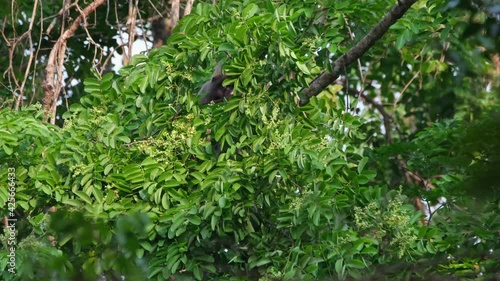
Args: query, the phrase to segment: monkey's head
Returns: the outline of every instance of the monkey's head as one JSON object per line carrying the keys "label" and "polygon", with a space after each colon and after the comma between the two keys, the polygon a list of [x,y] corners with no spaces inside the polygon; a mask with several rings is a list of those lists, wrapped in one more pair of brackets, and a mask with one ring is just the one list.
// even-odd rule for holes
{"label": "monkey's head", "polygon": [[206,93],[206,95],[201,98],[200,103],[203,105],[212,102],[216,103],[224,101],[224,99],[229,100],[232,94],[233,87],[229,85],[227,86],[223,86],[223,82],[227,77],[222,74],[221,64],[215,70],[214,74],[210,81],[206,82],[202,87],[199,93],[201,94]]}

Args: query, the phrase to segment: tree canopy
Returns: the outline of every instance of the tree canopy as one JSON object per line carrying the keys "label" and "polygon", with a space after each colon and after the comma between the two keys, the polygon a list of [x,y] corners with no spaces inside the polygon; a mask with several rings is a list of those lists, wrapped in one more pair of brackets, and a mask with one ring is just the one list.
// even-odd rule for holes
{"label": "tree canopy", "polygon": [[[0,8],[4,17],[0,30],[5,44],[1,44],[0,111],[0,203],[5,205],[0,264],[4,280],[94,280],[98,278],[136,280],[432,280],[491,278],[498,273],[500,222],[499,212],[500,126],[499,98],[500,78],[500,6],[493,1],[400,0],[396,1],[266,1],[159,1],[80,1],[43,4],[36,0],[18,0]],[[202,105],[198,92],[219,64],[233,95],[221,102]],[[114,70],[109,61],[116,51],[124,56],[124,66]],[[141,40],[148,48],[142,53],[131,57],[132,41]],[[125,34],[132,39],[117,44],[116,36]]]}

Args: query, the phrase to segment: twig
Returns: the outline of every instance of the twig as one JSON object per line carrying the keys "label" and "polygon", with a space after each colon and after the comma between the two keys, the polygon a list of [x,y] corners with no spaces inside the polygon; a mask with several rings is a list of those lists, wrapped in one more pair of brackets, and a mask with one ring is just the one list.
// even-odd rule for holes
{"label": "twig", "polygon": [[[16,101],[14,106],[15,110],[18,110],[23,99],[24,95],[24,90],[27,80],[28,82],[29,73],[31,69],[31,66],[34,61],[33,49],[34,49],[31,35],[36,17],[37,10],[38,4],[38,0],[36,0],[33,7],[32,15],[30,23],[27,31],[17,38],[10,40],[5,36],[4,29],[6,25],[6,19],[4,19],[4,23],[1,31],[0,32],[7,45],[9,48],[9,65],[3,75],[8,75],[8,80],[10,85],[12,89],[12,92]],[[21,85],[16,77],[13,64],[15,52],[19,43],[21,43],[26,37],[29,43],[29,47],[30,53],[22,82],[21,81]]]}
{"label": "twig", "polygon": [[110,54],[108,54],[108,55],[101,67],[101,70],[99,72],[100,75],[102,75],[106,69],[107,65],[112,58],[114,54],[119,48],[123,48],[127,43],[123,43],[121,44],[112,50]]}
{"label": "twig", "polygon": [[401,91],[399,97],[396,99],[395,100],[393,104],[393,107],[396,107],[397,103],[398,104],[404,93],[412,83],[420,74],[420,69],[405,85]]}
{"label": "twig", "polygon": [[28,79],[29,74],[31,67],[32,62],[34,61],[33,49],[33,44],[31,34],[35,20],[36,16],[36,12],[38,5],[38,0],[35,0],[35,2],[33,8],[32,16],[30,24],[27,32],[25,33],[28,33],[27,37],[28,37],[30,49],[30,54],[24,76],[24,78],[19,89],[19,91],[15,107],[15,110],[18,110],[24,95],[24,91],[25,85]]}
{"label": "twig", "polygon": [[[87,35],[87,40],[92,44],[95,46],[94,55],[93,59],[92,60],[93,65],[101,62],[103,57],[104,50],[102,48],[98,43],[94,41],[89,31],[88,30],[88,25],[87,21],[85,17],[83,17],[83,23],[84,21],[83,28]],[[79,5],[76,5],[76,8],[82,16],[83,12]],[[96,55],[97,57],[97,49],[101,50],[100,51],[100,56],[98,60],[97,60]]]}
{"label": "twig", "polygon": [[157,16],[162,17],[162,14],[156,7],[152,2],[153,1],[149,0],[148,1],[155,11],[157,15]]}
{"label": "twig", "polygon": [[145,22],[141,15],[141,13],[138,13],[139,21],[141,32],[141,36],[145,45],[145,49],[148,54],[149,54],[150,49],[148,47],[148,43],[147,32],[144,28],[144,24]]}
{"label": "twig", "polygon": [[[61,9],[56,15],[50,16],[45,19],[48,19],[53,18],[52,22],[49,25],[46,31],[47,34],[50,34],[55,25],[57,21],[57,18],[64,18],[66,15],[66,11],[75,6],[78,4],[78,0],[76,0],[76,1],[68,5],[68,3],[66,0],[65,3]],[[43,18],[41,21],[42,24],[43,20]]]}
{"label": "twig", "polygon": [[115,3],[114,10],[115,14],[116,28],[117,32],[118,32],[121,43],[120,46],[122,46],[123,50],[124,58],[126,55],[126,48],[127,43],[124,42],[123,38],[123,34],[119,18],[118,17],[118,5],[116,1]]}

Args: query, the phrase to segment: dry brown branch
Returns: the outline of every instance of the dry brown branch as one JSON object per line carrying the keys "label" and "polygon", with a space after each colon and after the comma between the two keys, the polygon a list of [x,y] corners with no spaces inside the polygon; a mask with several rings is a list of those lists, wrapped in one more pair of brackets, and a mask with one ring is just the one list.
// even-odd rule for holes
{"label": "dry brown branch", "polygon": [[180,0],[172,0],[171,7],[170,16],[168,21],[167,22],[167,30],[169,30],[169,35],[170,35],[172,31],[176,26],[179,19]]}
{"label": "dry brown branch", "polygon": [[[162,17],[162,14],[156,7],[152,2],[153,1],[149,0],[148,1],[155,11],[156,13],[157,14],[153,17]],[[148,21],[151,21],[155,19],[156,18],[150,19],[148,17]]]}
{"label": "dry brown branch", "polygon": [[107,57],[101,66],[101,69],[99,70],[99,74],[102,75],[106,69],[107,66],[110,61],[115,53],[119,48],[123,48],[126,44],[127,43],[123,44],[122,44],[116,47],[113,47],[113,49],[107,56]]}
{"label": "dry brown branch", "polygon": [[147,18],[145,22],[140,22],[143,24],[145,24],[147,22],[151,22],[158,19],[162,18],[164,17],[160,14],[161,15],[154,15]]}
{"label": "dry brown branch", "polygon": [[115,27],[119,35],[120,40],[121,42],[120,46],[122,47],[123,56],[127,55],[126,54],[126,47],[128,43],[123,41],[123,34],[119,17],[118,16],[118,4],[116,1],[114,7],[114,11],[115,17],[116,27]]}
{"label": "dry brown branch", "polygon": [[362,39],[353,47],[335,61],[333,63],[332,68],[332,72],[325,72],[318,76],[309,86],[309,87],[303,90],[303,96],[301,102],[302,105],[307,104],[310,98],[319,94],[320,92],[337,79],[343,69],[359,58],[365,53],[380,39],[397,20],[403,16],[406,12],[417,0],[400,0],[397,5],[378,22],[366,35],[363,39]]}
{"label": "dry brown branch", "polygon": [[185,10],[184,8],[184,13],[183,15],[185,16],[191,13],[194,1],[195,0],[187,0],[186,3]]}
{"label": "dry brown branch", "polygon": [[[37,48],[36,52],[34,56],[36,58],[34,62],[33,72],[31,77],[32,79],[31,86],[32,84],[31,94],[32,92],[31,98],[29,102],[29,104],[33,104],[34,101],[36,96],[36,83],[38,83],[38,81],[37,77],[39,74],[36,66],[38,63],[39,54],[41,50],[41,48]],[[40,34],[43,34],[44,25],[43,22],[43,7],[44,6],[40,5],[40,15],[41,19],[40,26]],[[38,40],[38,46],[41,46],[42,44],[43,37],[41,35]]]}
{"label": "dry brown branch", "polygon": [[[46,31],[46,34],[50,34],[52,30],[57,22],[58,17],[59,18],[63,19],[66,15],[70,8],[74,7],[74,6],[78,5],[78,0],[76,0],[76,1],[70,4],[69,1],[66,1],[64,5],[56,15],[50,16],[45,19],[48,19],[53,18],[52,22],[49,25]],[[42,24],[43,20],[42,19],[40,24]]]}
{"label": "dry brown branch", "polygon": [[393,102],[393,107],[397,107],[396,106],[399,102],[401,99],[403,95],[414,80],[414,79],[418,78],[421,72],[420,73],[420,69],[405,85],[401,91],[399,97],[395,99],[394,104]]}
{"label": "dry brown branch", "polygon": [[[4,31],[2,28],[2,36],[3,36],[6,43],[9,48],[9,65],[3,74],[4,78],[6,75],[10,84],[12,88],[16,89],[20,86],[15,76],[15,73],[13,65],[13,59],[15,50],[17,45],[19,41],[19,38],[18,38],[11,40],[7,39],[4,33]],[[15,87],[12,87],[13,84],[15,84]],[[16,93],[14,89],[13,94]],[[5,28],[5,23],[4,26]]]}
{"label": "dry brown branch", "polygon": [[132,1],[133,0],[129,1],[129,7],[127,23],[126,24],[128,32],[128,49],[123,54],[123,65],[129,65],[133,50],[133,44],[135,40],[136,28],[136,23],[138,11],[138,0]]}
{"label": "dry brown branch", "polygon": [[2,30],[1,28],[0,33],[1,34],[3,38],[7,45],[8,43],[9,45],[9,41],[5,35],[5,28],[7,24],[7,20],[8,19],[4,18],[2,26]]}
{"label": "dry brown branch", "polygon": [[[68,29],[64,30],[64,25],[61,31],[62,33],[54,45],[47,62],[47,66],[45,70],[46,74],[45,81],[43,82],[44,96],[44,101],[43,99],[45,114],[44,121],[48,121],[50,117],[50,123],[55,124],[56,106],[62,86],[62,72],[67,40],[72,37],[77,29],[84,19],[97,9],[97,7],[103,4],[107,0],[95,0],[94,2],[90,3],[74,21]],[[56,82],[55,71],[57,71],[57,80]]]}
{"label": "dry brown branch", "polygon": [[148,41],[147,31],[145,28],[145,23],[148,21],[145,21],[142,17],[141,13],[139,11],[138,16],[138,22],[141,30],[141,34],[142,40],[145,45],[145,48],[146,52],[149,52]]}
{"label": "dry brown branch", "polygon": [[[95,46],[94,55],[92,61],[94,65],[97,60],[97,62],[101,62],[103,57],[104,51],[102,47],[98,43],[94,41],[89,31],[88,30],[88,25],[87,20],[84,16],[83,19],[83,26],[87,36],[87,40],[93,45]],[[77,6],[76,4],[76,9],[79,11],[80,15],[83,15],[83,11],[78,4]],[[99,51],[100,56],[99,59],[96,58],[98,51],[96,50],[100,50]],[[94,25],[95,27],[95,22]]]}
{"label": "dry brown branch", "polygon": [[[5,36],[4,29],[6,25],[6,20],[5,18],[2,30],[0,32],[7,45],[9,48],[9,65],[3,75],[7,75],[10,86],[16,102],[14,108],[18,110],[23,100],[25,87],[28,80],[29,74],[31,70],[31,67],[35,60],[34,58],[33,49],[34,49],[31,35],[36,17],[39,2],[40,1],[36,0],[34,4],[33,9],[31,20],[27,31],[17,38],[12,39],[10,40]],[[27,38],[29,46],[28,48],[31,52],[29,56],[23,79],[21,82],[16,78],[14,67],[13,65],[15,52],[19,44]]]}
{"label": "dry brown branch", "polygon": [[30,68],[31,70],[31,65],[34,61],[34,57],[33,50],[34,49],[31,34],[36,17],[36,12],[38,5],[38,0],[36,0],[33,7],[32,17],[30,23],[27,33],[27,35],[29,42],[30,49],[30,53],[23,80],[19,89],[18,95],[15,106],[15,110],[18,110],[23,99],[24,93],[24,89],[29,76]]}

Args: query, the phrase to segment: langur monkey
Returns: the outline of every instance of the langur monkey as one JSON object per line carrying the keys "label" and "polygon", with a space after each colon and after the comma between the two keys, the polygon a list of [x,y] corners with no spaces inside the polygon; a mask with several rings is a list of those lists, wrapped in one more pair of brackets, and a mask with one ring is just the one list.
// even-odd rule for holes
{"label": "langur monkey", "polygon": [[206,82],[201,88],[198,95],[206,94],[201,98],[200,103],[203,105],[208,104],[212,102],[217,103],[224,101],[224,99],[229,100],[233,92],[233,88],[229,85],[227,86],[223,86],[223,81],[227,78],[222,72],[222,63],[219,63],[216,67],[213,75],[210,81]]}

